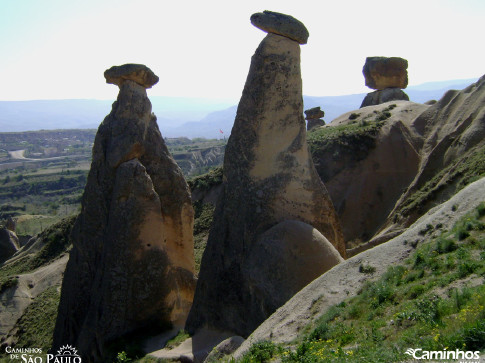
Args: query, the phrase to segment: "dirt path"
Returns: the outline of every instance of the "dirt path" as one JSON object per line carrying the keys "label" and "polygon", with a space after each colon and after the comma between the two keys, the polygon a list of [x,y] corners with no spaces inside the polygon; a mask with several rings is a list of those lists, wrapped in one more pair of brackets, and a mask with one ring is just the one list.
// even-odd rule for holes
{"label": "dirt path", "polygon": [[21,150],[10,151],[8,152],[10,156],[12,159],[21,160],[25,160],[26,158],[24,157],[25,149]]}

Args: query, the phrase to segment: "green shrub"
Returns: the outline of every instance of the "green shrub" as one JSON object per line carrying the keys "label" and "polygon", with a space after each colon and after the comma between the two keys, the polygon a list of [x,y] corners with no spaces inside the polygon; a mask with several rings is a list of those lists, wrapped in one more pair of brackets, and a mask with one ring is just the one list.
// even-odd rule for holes
{"label": "green shrub", "polygon": [[411,287],[408,292],[408,296],[412,299],[414,299],[423,294],[425,291],[426,290],[424,286],[422,285],[415,285]]}
{"label": "green shrub", "polygon": [[311,341],[323,340],[327,340],[328,339],[329,327],[327,321],[323,323],[319,324],[310,334],[308,338]]}
{"label": "green shrub", "polygon": [[417,309],[417,319],[423,322],[432,324],[441,323],[441,316],[439,308],[439,304],[441,300],[438,296],[428,296],[415,302],[415,305]]}
{"label": "green shrub", "polygon": [[372,285],[369,292],[372,299],[371,305],[374,309],[385,303],[392,301],[394,294],[394,290],[389,282],[383,281],[378,281]]}
{"label": "green shrub", "polygon": [[485,216],[485,203],[483,202],[479,204],[477,208],[477,217],[480,218],[484,216]]}
{"label": "green shrub", "polygon": [[447,238],[441,237],[437,239],[435,249],[439,254],[442,254],[451,252],[455,251],[458,247],[454,240],[450,238]]}
{"label": "green shrub", "polygon": [[463,261],[459,263],[458,264],[458,277],[463,278],[471,274],[476,271],[479,266],[478,264],[472,261]]}
{"label": "green shrub", "polygon": [[261,341],[252,345],[247,354],[243,357],[242,362],[250,362],[261,363],[268,362],[275,355],[277,351],[277,347],[273,342],[269,341]]}
{"label": "green shrub", "polygon": [[366,265],[362,264],[359,267],[359,271],[360,273],[371,274],[375,272],[376,270],[376,268],[370,265]]}

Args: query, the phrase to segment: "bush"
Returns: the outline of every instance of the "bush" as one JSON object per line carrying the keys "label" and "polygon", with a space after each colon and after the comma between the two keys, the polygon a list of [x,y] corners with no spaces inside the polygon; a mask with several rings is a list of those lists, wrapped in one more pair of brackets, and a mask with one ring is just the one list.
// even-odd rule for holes
{"label": "bush", "polygon": [[324,322],[317,326],[310,334],[308,338],[311,341],[323,340],[327,340],[328,338],[329,328],[328,323]]}
{"label": "bush", "polygon": [[277,347],[273,342],[269,341],[261,341],[252,345],[247,355],[244,356],[242,362],[255,362],[259,363],[268,362],[275,355],[277,351]]}
{"label": "bush", "polygon": [[479,204],[477,208],[477,214],[478,218],[480,218],[484,216],[485,216],[485,203],[483,202]]}
{"label": "bush", "polygon": [[371,274],[375,272],[376,270],[376,268],[370,265],[366,265],[362,264],[359,267],[359,271],[360,273]]}
{"label": "bush", "polygon": [[451,252],[455,251],[458,247],[454,240],[453,239],[440,237],[436,242],[435,250],[440,254],[448,253]]}
{"label": "bush", "polygon": [[425,292],[425,287],[422,285],[413,285],[409,290],[408,294],[411,299],[414,299],[421,295]]}

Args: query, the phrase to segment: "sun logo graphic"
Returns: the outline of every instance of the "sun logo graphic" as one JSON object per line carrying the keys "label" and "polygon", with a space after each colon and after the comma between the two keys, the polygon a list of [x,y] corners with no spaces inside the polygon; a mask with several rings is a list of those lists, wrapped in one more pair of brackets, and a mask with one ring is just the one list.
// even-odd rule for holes
{"label": "sun logo graphic", "polygon": [[69,345],[64,345],[66,346],[63,346],[58,350],[56,355],[50,354],[47,355],[47,362],[50,363],[81,363],[82,361],[81,357],[77,354],[77,349]]}

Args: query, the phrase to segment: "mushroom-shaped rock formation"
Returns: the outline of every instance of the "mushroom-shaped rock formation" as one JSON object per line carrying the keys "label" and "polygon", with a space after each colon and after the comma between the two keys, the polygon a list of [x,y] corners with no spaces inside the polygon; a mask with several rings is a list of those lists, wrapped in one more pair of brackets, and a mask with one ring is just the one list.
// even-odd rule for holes
{"label": "mushroom-shaped rock formation", "polygon": [[296,41],[301,44],[307,44],[309,33],[303,23],[289,15],[269,11],[265,10],[265,12],[253,14],[250,19],[251,23],[258,28],[266,32],[281,35]]}
{"label": "mushroom-shaped rock formation", "polygon": [[[127,65],[116,69],[135,69],[135,72],[107,72],[106,78],[120,85],[120,92],[111,112],[100,125],[94,143],[91,167],[82,200],[82,210],[75,223],[71,237],[73,245],[65,272],[53,343],[54,349],[67,344],[75,346],[87,361],[104,361],[106,343],[138,330],[183,325],[192,303],[195,286],[193,244],[193,211],[188,187],[180,169],[170,154],[160,133],[145,88],[153,83],[154,77],[145,66]],[[112,79],[113,73],[119,74]]]}
{"label": "mushroom-shaped rock formation", "polygon": [[321,110],[319,106],[304,111],[305,115],[306,115],[305,119],[307,120],[307,130],[310,131],[315,128],[320,126],[324,126],[325,125],[325,121],[320,118],[323,118],[325,113]]}
{"label": "mushroom-shaped rock formation", "polygon": [[140,64],[126,64],[121,66],[114,66],[104,72],[104,76],[106,79],[106,83],[118,85],[120,88],[125,80],[131,80],[135,82],[141,86],[145,88],[150,88],[154,85],[159,82],[159,77],[154,74],[153,71],[144,65]]}
{"label": "mushroom-shaped rock formation", "polygon": [[[269,267],[281,264],[286,270],[277,285],[295,293],[328,268],[325,256],[334,255],[329,249],[335,249],[345,257],[345,246],[338,218],[327,191],[315,170],[306,139],[306,129],[303,114],[302,84],[300,66],[300,47],[298,42],[284,36],[270,33],[262,40],[252,59],[250,68],[224,158],[222,194],[217,204],[213,224],[202,260],[200,273],[193,304],[186,327],[192,333],[204,327],[233,333],[246,337],[278,307],[290,297],[282,293],[269,299],[262,291],[263,285],[275,283],[278,277],[265,275],[257,276],[252,272],[261,250],[279,247],[281,251],[268,251],[266,263]],[[326,237],[334,247],[308,233],[301,235],[301,240],[270,233],[273,227],[281,231],[290,221],[296,221]],[[309,265],[278,260],[282,256],[291,259],[293,248],[322,257],[312,260],[312,274],[306,274]],[[299,261],[310,261],[312,256],[299,256]]]}
{"label": "mushroom-shaped rock formation", "polygon": [[408,76],[407,72],[408,64],[407,60],[399,57],[367,57],[363,68],[363,72],[365,79],[365,85],[372,89],[378,90],[368,94],[362,103],[361,107],[376,105],[390,101],[397,100],[409,100],[408,94],[401,90],[406,88],[408,84]]}

